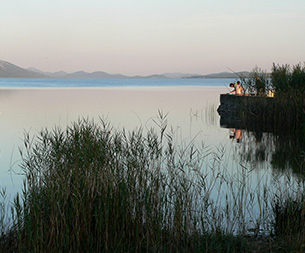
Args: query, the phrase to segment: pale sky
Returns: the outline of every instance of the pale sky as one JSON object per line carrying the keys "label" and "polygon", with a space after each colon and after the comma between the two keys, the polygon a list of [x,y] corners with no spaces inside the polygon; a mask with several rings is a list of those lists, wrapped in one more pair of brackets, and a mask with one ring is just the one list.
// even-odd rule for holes
{"label": "pale sky", "polygon": [[0,8],[0,60],[8,61],[24,68],[35,67],[44,71],[61,71],[72,72],[82,70],[89,72],[102,71],[114,74],[119,73],[127,75],[144,75],[176,72],[206,74],[232,70],[236,71],[251,70],[256,67],[269,71],[273,63],[294,65],[305,61],[305,0],[144,0],[11,0],[3,1]]}

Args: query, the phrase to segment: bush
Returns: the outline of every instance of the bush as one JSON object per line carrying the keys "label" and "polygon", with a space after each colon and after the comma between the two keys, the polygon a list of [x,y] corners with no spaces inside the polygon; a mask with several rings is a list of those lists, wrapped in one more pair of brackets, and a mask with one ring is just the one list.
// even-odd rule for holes
{"label": "bush", "polygon": [[292,68],[288,65],[283,65],[281,66],[273,64],[271,76],[271,80],[273,88],[278,96],[283,97],[288,97],[297,99],[301,99],[303,100],[305,92],[305,65],[298,64],[292,67]]}
{"label": "bush", "polygon": [[241,77],[242,83],[242,85],[246,94],[250,94],[254,95],[265,96],[271,89],[270,76],[268,73],[257,67],[255,67],[250,73],[248,78]]}

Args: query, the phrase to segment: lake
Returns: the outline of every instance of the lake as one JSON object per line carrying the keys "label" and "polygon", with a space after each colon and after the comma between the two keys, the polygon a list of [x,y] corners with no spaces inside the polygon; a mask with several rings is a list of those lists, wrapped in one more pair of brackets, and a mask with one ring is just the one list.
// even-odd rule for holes
{"label": "lake", "polygon": [[[123,129],[130,131],[141,128],[146,129],[154,128],[158,130],[158,114],[163,113],[166,117],[168,126],[167,131],[172,133],[178,146],[184,147],[191,143],[198,146],[204,145],[210,154],[220,157],[219,171],[224,179],[241,181],[245,185],[247,193],[242,201],[249,201],[254,197],[250,194],[254,191],[256,195],[252,209],[245,214],[248,220],[257,219],[260,215],[259,193],[263,195],[266,188],[270,190],[269,194],[280,194],[281,189],[293,192],[303,190],[302,174],[292,162],[304,155],[302,148],[290,150],[294,143],[294,138],[286,136],[283,140],[269,132],[252,132],[236,127],[227,128],[220,125],[221,120],[216,110],[219,105],[219,95],[229,91],[228,86],[233,79],[97,79],[79,79],[75,80],[67,79],[0,79],[0,186],[6,188],[11,200],[16,193],[21,191],[23,178],[19,169],[20,160],[19,149],[22,149],[24,132],[34,136],[44,128],[53,129],[58,126],[64,129],[72,123],[82,117],[95,120],[97,122],[101,119],[109,121],[113,127],[113,131],[119,131]],[[230,191],[236,194],[240,189],[238,185],[233,185],[229,183],[217,185],[211,193],[212,197],[216,199]],[[221,197],[219,203],[223,204]]]}

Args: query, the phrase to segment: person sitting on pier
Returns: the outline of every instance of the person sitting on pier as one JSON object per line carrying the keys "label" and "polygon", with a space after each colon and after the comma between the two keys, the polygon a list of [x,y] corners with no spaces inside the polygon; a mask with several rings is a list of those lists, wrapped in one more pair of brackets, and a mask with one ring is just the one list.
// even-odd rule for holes
{"label": "person sitting on pier", "polygon": [[227,94],[235,94],[235,88],[233,83],[230,83],[229,87],[234,89]]}
{"label": "person sitting on pier", "polygon": [[238,81],[238,82],[234,84],[232,83],[231,82],[229,86],[232,88],[234,88],[233,90],[229,92],[229,94],[242,95],[243,93],[243,89],[241,85],[240,86],[240,81]]}
{"label": "person sitting on pier", "polygon": [[235,87],[235,95],[243,95],[243,89],[241,85],[240,86],[240,81],[238,81],[236,86]]}

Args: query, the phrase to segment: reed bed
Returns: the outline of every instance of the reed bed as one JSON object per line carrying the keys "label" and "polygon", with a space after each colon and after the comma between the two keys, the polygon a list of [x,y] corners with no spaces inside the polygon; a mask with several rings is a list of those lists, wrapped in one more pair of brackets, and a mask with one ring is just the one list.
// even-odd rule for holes
{"label": "reed bed", "polygon": [[[177,144],[167,127],[166,116],[159,112],[159,131],[139,129],[131,132],[117,131],[102,119],[97,123],[83,118],[64,130],[56,128],[51,131],[45,129],[37,136],[33,138],[29,134],[25,135],[24,148],[20,149],[25,180],[22,194],[16,196],[12,210],[12,220],[10,228],[1,236],[0,245],[4,252],[104,252],[174,252],[181,251],[216,252],[221,251],[232,252],[251,251],[251,244],[258,242],[249,235],[260,236],[263,230],[270,236],[275,230],[271,226],[273,217],[271,200],[274,196],[265,184],[253,190],[248,178],[252,171],[243,166],[232,175],[224,158],[224,148],[220,147],[215,151],[205,146],[197,146],[191,143],[186,145]],[[263,248],[270,247],[265,242]]]}
{"label": "reed bed", "polygon": [[298,131],[302,129],[304,135],[305,123],[305,65],[299,64],[291,67],[288,65],[279,65],[273,64],[272,71],[271,73],[267,73],[258,68],[256,68],[250,73],[249,78],[240,77],[246,94],[256,97],[245,101],[239,105],[238,117],[248,122],[253,122],[260,127],[268,125],[274,132],[282,134],[287,131]]}
{"label": "reed bed", "polygon": [[286,248],[286,251],[293,252],[305,252],[305,208],[304,189],[301,194],[299,193],[295,193],[291,196],[280,199],[275,200],[272,207],[273,209],[274,217],[275,217],[273,222],[275,234],[279,241],[281,242],[282,248]]}

